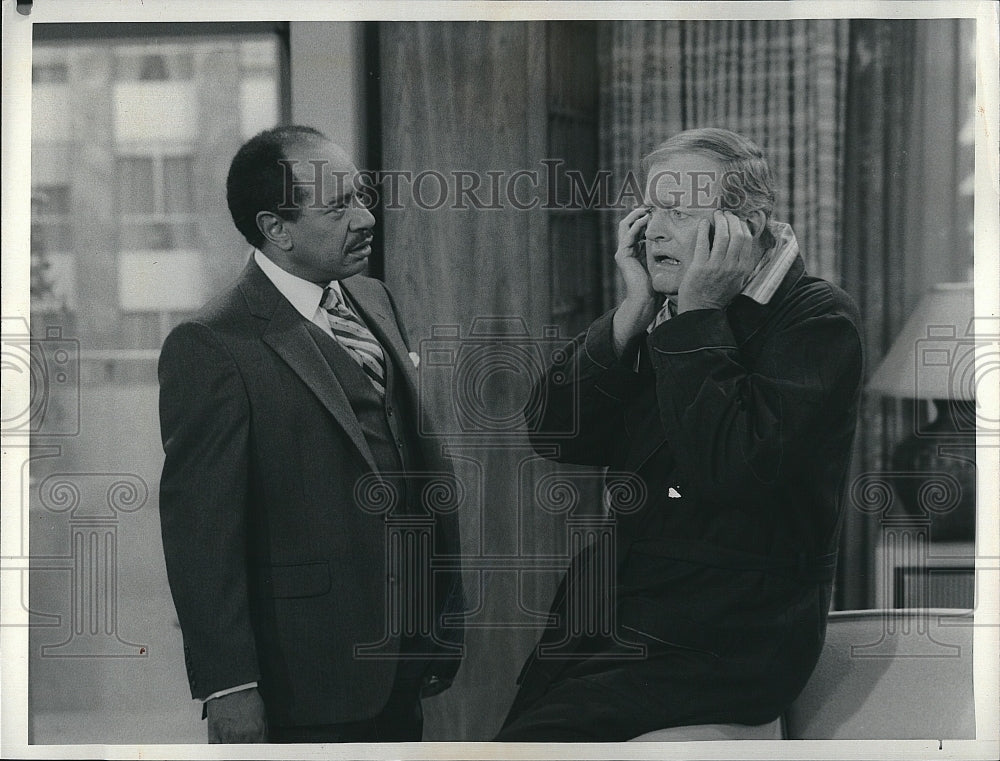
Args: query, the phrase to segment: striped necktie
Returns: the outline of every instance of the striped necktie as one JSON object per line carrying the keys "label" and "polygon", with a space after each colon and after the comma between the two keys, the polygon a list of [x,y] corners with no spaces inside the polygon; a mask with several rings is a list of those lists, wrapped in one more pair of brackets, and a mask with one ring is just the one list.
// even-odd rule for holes
{"label": "striped necktie", "polygon": [[321,307],[327,312],[329,325],[336,339],[359,364],[380,395],[385,396],[385,359],[381,345],[360,319],[343,300],[336,290],[328,286],[324,290],[321,300]]}

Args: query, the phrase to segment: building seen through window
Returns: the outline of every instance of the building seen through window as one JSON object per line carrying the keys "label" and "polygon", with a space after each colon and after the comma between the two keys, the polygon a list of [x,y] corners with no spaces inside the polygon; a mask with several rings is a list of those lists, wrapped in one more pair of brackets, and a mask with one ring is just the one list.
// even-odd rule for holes
{"label": "building seen through window", "polygon": [[154,383],[156,354],[168,330],[238,272],[245,260],[246,246],[230,222],[224,196],[225,174],[232,155],[248,136],[282,121],[281,45],[277,34],[258,34],[59,40],[35,39],[32,67],[32,315],[37,330],[59,324],[67,334],[80,335],[83,383]]}

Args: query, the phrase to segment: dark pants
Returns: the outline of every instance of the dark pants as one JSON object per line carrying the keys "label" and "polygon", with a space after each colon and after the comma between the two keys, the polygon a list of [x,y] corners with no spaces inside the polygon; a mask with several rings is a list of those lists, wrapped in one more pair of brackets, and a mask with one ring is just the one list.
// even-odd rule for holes
{"label": "dark pants", "polygon": [[422,740],[423,718],[419,694],[420,684],[418,680],[397,678],[388,702],[379,714],[371,718],[358,721],[324,725],[281,727],[270,727],[268,741],[274,743],[362,742],[416,742]]}
{"label": "dark pants", "polygon": [[518,711],[513,711],[494,740],[502,742],[617,742],[626,741],[647,731],[648,720],[637,707],[635,697],[618,694],[586,678],[570,678],[557,683],[540,699],[528,706],[518,706]]}
{"label": "dark pants", "polygon": [[788,701],[774,691],[777,683],[767,673],[757,673],[744,662],[717,658],[704,654],[676,649],[669,652],[650,653],[644,660],[616,660],[612,657],[597,657],[587,660],[538,662],[525,674],[520,689],[496,740],[511,742],[624,742],[643,734],[668,727],[712,723],[762,724],[777,718]]}

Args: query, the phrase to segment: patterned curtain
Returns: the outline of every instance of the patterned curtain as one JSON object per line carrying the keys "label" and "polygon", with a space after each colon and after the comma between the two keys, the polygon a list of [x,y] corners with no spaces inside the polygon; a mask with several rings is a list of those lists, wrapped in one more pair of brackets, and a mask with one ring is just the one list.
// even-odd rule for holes
{"label": "patterned curtain", "polygon": [[[602,152],[602,164],[620,184],[626,172],[637,169],[641,156],[671,135],[683,129],[708,126],[723,126],[751,137],[762,147],[775,173],[778,197],[775,218],[793,224],[809,272],[837,281],[840,268],[840,187],[848,32],[847,20],[787,20],[783,21],[625,21],[602,25]],[[613,251],[615,224],[622,214],[615,210],[606,218],[606,250]],[[617,296],[615,279],[609,275],[606,292],[610,304]]]}

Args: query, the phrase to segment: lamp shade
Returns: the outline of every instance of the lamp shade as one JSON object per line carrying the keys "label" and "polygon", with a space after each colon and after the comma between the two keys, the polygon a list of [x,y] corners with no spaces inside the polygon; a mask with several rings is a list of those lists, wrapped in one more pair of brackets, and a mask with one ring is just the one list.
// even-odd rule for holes
{"label": "lamp shade", "polygon": [[892,396],[922,399],[974,400],[975,396],[975,337],[973,331],[974,292],[972,283],[944,283],[933,286],[923,297],[873,375],[867,387],[869,391]]}

